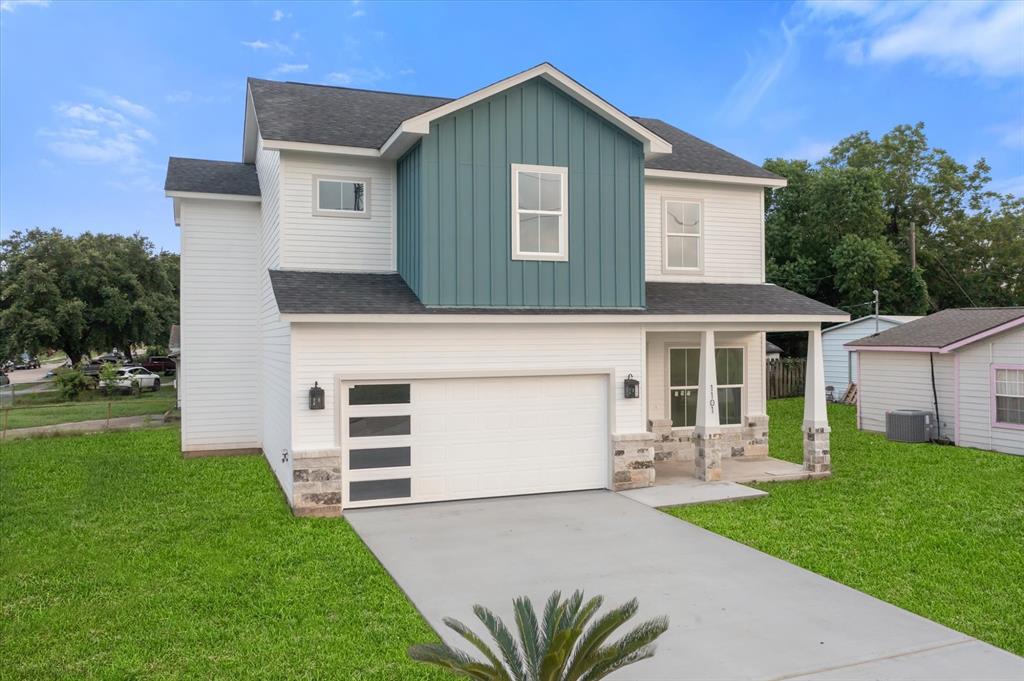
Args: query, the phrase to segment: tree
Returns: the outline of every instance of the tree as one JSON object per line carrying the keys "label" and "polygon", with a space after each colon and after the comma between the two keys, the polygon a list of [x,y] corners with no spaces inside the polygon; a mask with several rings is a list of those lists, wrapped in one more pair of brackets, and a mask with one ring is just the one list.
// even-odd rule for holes
{"label": "tree", "polygon": [[33,229],[25,232],[16,231],[0,243],[0,271],[4,277],[0,289],[0,352],[9,357],[24,351],[38,353],[45,348],[60,348],[75,364],[92,350],[117,346],[130,353],[132,344],[164,341],[169,327],[178,317],[177,287],[177,255],[155,252],[151,241],[139,235],[129,236],[84,233],[77,237],[69,237],[56,230]]}
{"label": "tree", "polygon": [[496,642],[499,652],[494,651],[467,626],[455,619],[445,618],[445,624],[466,640],[486,658],[486,663],[443,643],[411,646],[409,653],[413,659],[444,668],[461,676],[485,681],[591,681],[603,678],[614,671],[655,654],[653,642],[668,629],[668,618],[661,617],[645,621],[613,643],[606,642],[613,633],[635,615],[639,603],[634,599],[594,619],[603,602],[602,596],[594,597],[584,603],[582,592],[577,591],[564,601],[557,590],[548,598],[542,620],[538,619],[530,599],[523,597],[514,600],[518,642],[506,625],[489,610],[479,605],[474,606],[474,612]]}
{"label": "tree", "polygon": [[816,167],[803,160],[769,159],[764,167],[788,178],[786,189],[766,191],[766,274],[770,281],[854,313],[866,312],[872,289],[879,289],[883,314],[919,314],[951,306],[1024,305],[1024,201],[986,190],[989,168],[983,158],[970,168],[956,161],[945,150],[929,146],[923,124],[898,126],[875,141],[866,131],[843,138]]}

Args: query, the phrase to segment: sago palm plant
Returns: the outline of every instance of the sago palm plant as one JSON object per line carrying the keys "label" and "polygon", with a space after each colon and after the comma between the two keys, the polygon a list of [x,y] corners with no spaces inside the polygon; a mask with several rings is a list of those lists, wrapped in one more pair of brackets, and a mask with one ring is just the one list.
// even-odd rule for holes
{"label": "sago palm plant", "polygon": [[659,617],[643,622],[614,642],[608,642],[611,635],[637,613],[638,601],[634,599],[599,616],[597,612],[603,603],[603,597],[597,596],[585,602],[580,590],[564,601],[556,590],[548,599],[540,621],[531,602],[526,596],[513,600],[518,641],[503,621],[486,608],[477,605],[472,609],[496,642],[497,652],[459,620],[445,617],[444,623],[467,641],[484,656],[485,662],[443,643],[416,645],[409,648],[409,655],[415,660],[445,668],[460,676],[481,681],[595,681],[625,666],[653,656],[655,649],[653,642],[668,629],[668,617]]}

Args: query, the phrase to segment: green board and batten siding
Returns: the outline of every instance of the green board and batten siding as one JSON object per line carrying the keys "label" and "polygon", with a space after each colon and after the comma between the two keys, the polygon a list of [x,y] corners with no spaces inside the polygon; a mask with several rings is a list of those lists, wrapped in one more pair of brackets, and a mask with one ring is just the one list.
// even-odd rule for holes
{"label": "green board and batten siding", "polygon": [[[639,308],[644,306],[643,233],[643,145],[545,81],[535,79],[432,123],[430,133],[398,162],[398,271],[425,304],[441,306],[504,307],[588,307]],[[510,168],[512,163],[564,166],[569,168],[569,262],[544,262],[511,260]]]}

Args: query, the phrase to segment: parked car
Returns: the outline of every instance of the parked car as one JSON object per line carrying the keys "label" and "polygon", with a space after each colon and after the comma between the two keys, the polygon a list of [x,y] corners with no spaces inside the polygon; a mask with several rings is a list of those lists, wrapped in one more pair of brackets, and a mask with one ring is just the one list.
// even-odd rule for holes
{"label": "parked car", "polygon": [[157,373],[162,373],[168,376],[174,374],[176,369],[175,362],[168,357],[162,356],[153,356],[146,359],[142,364],[143,367],[152,372]]}
{"label": "parked car", "polygon": [[81,370],[83,374],[89,377],[96,378],[98,375],[101,367],[105,364],[116,364],[117,360],[103,356],[89,361],[81,366]]}
{"label": "parked car", "polygon": [[38,358],[33,355],[23,354],[14,364],[14,370],[24,370],[41,368]]}
{"label": "parked car", "polygon": [[106,382],[101,380],[97,387],[102,391],[111,391],[130,392],[133,386],[133,382],[137,381],[141,390],[151,390],[155,392],[160,389],[160,378],[157,374],[153,373],[142,367],[126,367],[120,369],[117,376],[112,385],[108,386]]}

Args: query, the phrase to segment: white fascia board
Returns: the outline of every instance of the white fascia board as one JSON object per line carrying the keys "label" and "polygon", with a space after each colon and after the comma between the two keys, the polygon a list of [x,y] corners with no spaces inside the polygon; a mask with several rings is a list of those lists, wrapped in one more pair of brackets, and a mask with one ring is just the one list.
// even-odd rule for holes
{"label": "white fascia board", "polygon": [[671,153],[671,144],[548,63],[543,63],[445,104],[403,121],[381,149],[381,154],[389,154],[391,145],[402,139],[403,135],[424,135],[429,133],[432,121],[467,107],[534,78],[541,77],[567,94],[580,101],[614,125],[625,130],[643,143],[645,157]]}
{"label": "white fascia board", "polygon": [[300,151],[318,153],[326,153],[377,158],[381,156],[381,152],[373,148],[358,147],[278,140],[262,139],[262,146],[268,150]]}
{"label": "white fascia board", "polygon": [[198,192],[171,191],[165,191],[165,196],[174,199],[224,200],[229,201],[252,202],[261,202],[261,196],[229,194]]}
{"label": "white fascia board", "polygon": [[753,185],[776,188],[787,187],[787,180],[783,178],[775,179],[714,174],[654,169],[645,169],[645,176],[653,178],[675,179],[708,182]]}
{"label": "white fascia board", "polygon": [[246,98],[243,131],[243,161],[247,163],[255,163],[256,157],[258,153],[258,148],[260,135],[258,121],[251,92],[247,81],[246,92]]}
{"label": "white fascia board", "polygon": [[476,314],[440,313],[418,314],[325,314],[281,313],[280,318],[284,321],[299,323],[339,323],[458,324],[462,323],[477,324],[586,324],[621,323],[642,325],[649,324],[701,324],[726,325],[741,324],[759,329],[776,325],[796,326],[803,330],[827,322],[847,321],[848,315],[685,315],[605,314]]}

